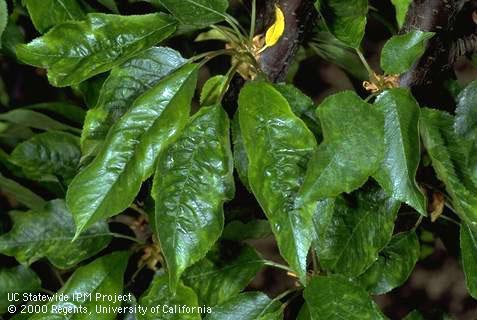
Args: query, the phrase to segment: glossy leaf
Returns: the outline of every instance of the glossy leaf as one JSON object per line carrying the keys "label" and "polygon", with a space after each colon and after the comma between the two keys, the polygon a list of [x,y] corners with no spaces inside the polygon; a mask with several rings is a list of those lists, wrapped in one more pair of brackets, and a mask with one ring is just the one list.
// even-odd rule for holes
{"label": "glossy leaf", "polygon": [[52,85],[62,87],[77,84],[95,75],[109,70],[114,67],[123,63],[133,56],[170,36],[175,30],[175,21],[168,16],[160,14],[152,14],[129,16],[112,15],[99,13],[90,13],[86,20],[78,22],[66,22],[55,27],[43,36],[34,40],[28,44],[17,46],[17,54],[20,60],[31,65],[48,69],[48,80]]}
{"label": "glossy leaf", "polygon": [[0,0],[0,49],[2,46],[2,36],[7,26],[8,22],[8,8],[5,0]]}
{"label": "glossy leaf", "polygon": [[[198,303],[196,294],[192,289],[179,282],[174,295],[171,295],[171,289],[169,286],[169,276],[166,274],[160,271],[154,278],[149,288],[139,300],[139,304],[147,308],[148,310],[146,315],[136,314],[137,320],[154,320],[158,319],[179,320],[200,320],[201,318],[200,312],[198,309]],[[174,312],[162,306],[166,306],[172,308],[185,306],[189,307],[190,312]],[[151,307],[160,306],[156,313],[151,312]]]}
{"label": "glossy leaf", "polygon": [[350,192],[358,188],[366,182],[369,176],[373,175],[379,168],[383,159],[384,151],[384,125],[383,114],[374,107],[360,99],[354,92],[346,91],[329,97],[318,107],[317,111],[322,127],[324,140],[310,161],[304,182],[299,195],[306,200],[319,200],[337,196],[343,192]]}
{"label": "glossy leaf", "polygon": [[381,188],[371,188],[367,190],[359,190],[352,194],[353,199],[347,199],[354,204],[349,204],[346,199],[340,197],[320,203],[314,217],[314,223],[317,236],[315,249],[320,261],[321,266],[326,270],[354,277],[361,274],[378,259],[378,254],[391,239],[397,212],[399,208],[399,202],[388,197]]}
{"label": "glossy leaf", "polygon": [[179,1],[173,0],[155,0],[162,5],[176,18],[177,18],[182,25],[198,27],[198,28],[207,27],[213,24],[221,21],[225,19],[226,10],[228,7],[228,0],[183,0]]}
{"label": "glossy leaf", "polygon": [[69,182],[75,175],[81,155],[79,143],[79,138],[67,133],[51,131],[39,134],[28,140],[16,146],[9,159],[14,164],[22,168],[23,173],[30,179],[42,181],[56,181],[58,177],[62,181]]}
{"label": "glossy leaf", "polygon": [[205,317],[205,320],[279,320],[283,318],[280,302],[271,300],[268,296],[260,292],[246,292],[240,294],[220,305],[212,308],[212,312]]}
{"label": "glossy leaf", "polygon": [[8,300],[8,294],[17,293],[21,295],[24,293],[33,293],[39,290],[41,286],[41,282],[38,276],[30,269],[19,264],[18,266],[10,268],[4,268],[0,269],[0,313],[6,313],[8,305],[17,304]]}
{"label": "glossy leaf", "polygon": [[74,20],[79,20],[84,19],[85,15],[77,0],[44,0],[40,1],[36,0],[22,0],[27,9],[35,28],[41,33],[43,33],[52,27],[64,22]]}
{"label": "glossy leaf", "polygon": [[160,153],[184,127],[189,116],[191,99],[194,93],[196,81],[196,67],[192,65],[187,65],[166,77],[136,100],[128,112],[117,122],[112,126],[100,152],[88,166],[74,178],[68,189],[66,200],[75,220],[78,235],[85,228],[102,219],[118,214],[129,206],[140,189],[141,183],[151,175],[157,158]]}
{"label": "glossy leaf", "polygon": [[341,41],[352,48],[359,48],[361,42],[364,36],[367,19],[366,17],[368,12],[368,0],[317,0],[317,7],[319,7],[322,15],[325,17],[326,23],[331,32]]}
{"label": "glossy leaf", "polygon": [[311,243],[311,231],[313,203],[297,203],[295,199],[305,173],[305,168],[311,155],[316,148],[316,142],[313,135],[302,121],[294,115],[288,103],[278,91],[271,85],[264,82],[253,82],[246,85],[242,90],[239,97],[239,118],[243,139],[249,162],[248,178],[252,190],[270,222],[281,254],[304,283],[305,278],[307,253]]}
{"label": "glossy leaf", "polygon": [[234,193],[233,172],[233,161],[230,148],[228,116],[220,105],[209,107],[203,107],[192,117],[177,140],[162,154],[158,162],[152,194],[155,200],[155,216],[156,234],[161,245],[171,279],[170,287],[174,289],[181,275],[186,268],[204,257],[218,239],[222,232],[224,223],[223,206],[224,202],[232,198]]}
{"label": "glossy leaf", "polygon": [[131,106],[136,98],[155,85],[162,79],[171,73],[186,62],[180,55],[180,54],[172,49],[163,47],[153,47],[135,56],[123,64],[112,69],[110,74],[103,84],[95,107],[88,111],[83,130],[81,140],[82,150],[85,155],[95,155],[99,147],[105,138],[111,126],[123,116]]}
{"label": "glossy leaf", "polygon": [[262,239],[273,235],[271,229],[270,224],[267,220],[263,219],[259,219],[255,220],[252,220],[246,223],[236,220],[232,221],[225,226],[222,237],[227,240],[240,241],[254,239]]}
{"label": "glossy leaf", "polygon": [[244,246],[238,250],[234,250],[234,256],[230,259],[221,260],[216,257],[203,259],[185,271],[183,279],[184,283],[192,288],[198,295],[200,305],[214,306],[222,303],[236,295],[247,286],[264,265],[263,259],[258,255],[254,249],[248,246]]}
{"label": "glossy leaf", "polygon": [[354,282],[340,275],[332,275],[330,276],[322,276],[314,277],[304,291],[304,298],[310,310],[311,319],[320,320],[333,320],[337,319],[358,320],[382,320],[386,319],[382,314],[377,306],[369,296],[365,290]]}
{"label": "glossy leaf", "polygon": [[219,100],[224,90],[224,86],[228,83],[226,82],[227,78],[222,75],[218,75],[208,79],[204,86],[203,86],[200,98],[200,104],[203,106],[208,106],[216,104]]}
{"label": "glossy leaf", "polygon": [[452,198],[453,207],[462,220],[469,224],[475,230],[477,230],[477,186],[473,183],[470,170],[465,164],[467,146],[465,141],[455,134],[453,126],[454,122],[453,116],[441,111],[429,109],[421,109],[420,130],[423,143],[426,149],[438,178],[445,184],[446,190]]}
{"label": "glossy leaf", "polygon": [[240,128],[239,116],[237,111],[232,121],[231,129],[232,135],[233,147],[234,165],[240,180],[247,190],[251,192],[251,189],[248,176],[248,171],[249,163],[248,158],[243,140],[242,134]]}
{"label": "glossy leaf", "polygon": [[13,180],[5,177],[0,173],[0,191],[7,193],[15,198],[19,202],[31,209],[42,209],[47,202],[42,198],[30,190]]}
{"label": "glossy leaf", "polygon": [[99,252],[107,246],[111,239],[109,234],[108,225],[103,221],[97,223],[83,233],[76,241],[72,242],[75,230],[72,216],[68,211],[63,200],[53,200],[46,205],[44,209],[33,210],[26,212],[14,212],[10,215],[13,222],[13,227],[9,232],[0,236],[0,252],[9,256],[13,256],[21,263],[28,265],[44,257],[48,258],[57,267],[63,269],[69,268]]}
{"label": "glossy leaf", "polygon": [[318,137],[321,137],[321,127],[320,123],[318,119],[315,115],[315,111],[316,107],[312,99],[306,95],[293,85],[289,84],[275,84],[274,88],[282,94],[282,95],[287,101],[295,115],[301,118],[312,132]]}
{"label": "glossy leaf", "polygon": [[62,123],[47,116],[41,113],[32,110],[24,109],[16,109],[0,114],[0,119],[14,124],[36,129],[48,131],[48,130],[52,130],[67,131],[75,133],[79,132],[79,129],[73,127]]}
{"label": "glossy leaf", "polygon": [[457,98],[457,105],[454,126],[455,132],[463,139],[469,142],[469,146],[467,150],[466,159],[466,165],[468,166],[471,173],[474,184],[477,184],[477,110],[477,81],[472,81],[465,89],[461,91]]}
{"label": "glossy leaf", "polygon": [[75,105],[65,102],[51,102],[47,103],[42,103],[31,105],[24,109],[35,110],[46,111],[54,113],[76,124],[81,125],[83,124],[86,112],[81,108]]}
{"label": "glossy leaf", "polygon": [[470,294],[473,298],[477,299],[477,232],[473,230],[466,224],[462,222],[460,230],[460,245],[461,249],[462,263],[465,275],[466,285]]}
{"label": "glossy leaf", "polygon": [[424,52],[426,47],[425,46],[427,41],[434,36],[434,32],[426,32],[418,30],[413,30],[406,34],[393,36],[387,41],[382,50],[381,57],[381,68],[388,74],[400,74],[406,71],[419,59]]}
{"label": "glossy leaf", "polygon": [[384,137],[385,147],[385,153],[384,160],[380,168],[374,177],[387,193],[396,199],[406,203],[423,215],[427,215],[426,208],[426,200],[423,194],[419,189],[416,183],[415,178],[420,159],[420,141],[418,124],[420,112],[419,106],[408,90],[404,89],[390,89],[379,95],[374,105],[382,111],[385,117]]}
{"label": "glossy leaf", "polygon": [[409,7],[412,2],[412,0],[391,0],[395,8],[396,14],[396,20],[400,29],[403,26]]}
{"label": "glossy leaf", "polygon": [[420,253],[419,241],[414,231],[394,235],[389,244],[380,252],[378,260],[362,275],[360,276],[359,281],[367,290],[373,294],[384,294],[404,284],[410,275],[419,257]]}
{"label": "glossy leaf", "polygon": [[[58,314],[55,310],[78,307],[81,306],[88,309],[93,315],[77,313],[74,315],[74,319],[82,320],[91,319],[91,316],[99,320],[111,320],[116,319],[116,310],[121,306],[122,302],[118,301],[113,302],[101,299],[97,299],[94,297],[108,295],[117,297],[123,294],[123,279],[129,256],[129,252],[115,252],[106,256],[103,256],[84,266],[78,268],[70,277],[66,283],[58,292],[58,294],[68,295],[68,301],[53,301],[48,304],[49,313],[37,313],[31,316],[30,320],[64,320],[69,318],[72,314],[66,315]],[[101,313],[95,312],[96,308],[108,308],[112,311]],[[92,299],[78,299],[77,297],[86,295],[91,294]]]}

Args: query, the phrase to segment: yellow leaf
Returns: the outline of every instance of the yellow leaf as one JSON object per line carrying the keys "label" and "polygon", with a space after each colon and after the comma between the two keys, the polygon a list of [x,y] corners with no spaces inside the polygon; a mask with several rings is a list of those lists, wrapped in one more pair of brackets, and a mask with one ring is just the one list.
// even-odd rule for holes
{"label": "yellow leaf", "polygon": [[275,5],[275,12],[276,18],[274,24],[267,30],[265,38],[265,46],[259,51],[261,52],[267,48],[274,46],[279,40],[283,34],[284,33],[285,25],[285,18],[283,12],[279,7],[280,6]]}

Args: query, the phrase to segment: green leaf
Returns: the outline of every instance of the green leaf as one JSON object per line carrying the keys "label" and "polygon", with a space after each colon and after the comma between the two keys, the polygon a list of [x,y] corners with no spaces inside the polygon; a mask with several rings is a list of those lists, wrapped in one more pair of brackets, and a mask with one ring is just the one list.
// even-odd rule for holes
{"label": "green leaf", "polygon": [[99,0],[97,1],[112,12],[117,13],[115,14],[119,13],[117,5],[115,0]]}
{"label": "green leaf", "polygon": [[7,26],[8,22],[8,8],[5,0],[0,0],[0,49],[2,46],[2,36]]}
{"label": "green leaf", "polygon": [[200,98],[200,104],[203,106],[208,106],[216,104],[219,101],[223,91],[224,91],[224,87],[227,83],[227,77],[222,75],[218,75],[208,79],[204,86],[203,86]]}
{"label": "green leaf", "polygon": [[[37,313],[31,316],[30,320],[63,320],[70,319],[72,314],[64,315],[58,313],[54,310],[72,310],[71,308],[77,308],[81,306],[92,312],[92,315],[79,313],[74,314],[74,319],[81,320],[91,319],[93,317],[98,320],[111,320],[116,319],[116,310],[121,306],[122,302],[118,301],[113,302],[106,299],[96,299],[96,297],[110,296],[113,298],[123,294],[123,281],[124,273],[128,263],[129,252],[116,252],[99,258],[88,264],[77,269],[71,276],[66,283],[58,292],[59,295],[63,294],[68,296],[68,301],[53,301],[48,303],[49,313]],[[112,311],[101,313],[95,312],[96,308],[107,308]],[[82,299],[77,298],[91,293],[91,299],[86,298]]]}
{"label": "green leaf", "polygon": [[209,26],[225,19],[228,6],[228,0],[184,0],[180,1],[174,0],[155,0],[165,7],[182,25],[200,28]]}
{"label": "green leaf", "polygon": [[16,146],[9,159],[14,164],[20,167],[27,178],[40,181],[57,181],[58,177],[62,181],[68,182],[75,176],[81,155],[79,143],[79,138],[68,133],[51,131],[36,135],[32,138]]}
{"label": "green leaf", "polygon": [[377,306],[369,296],[365,290],[354,282],[340,275],[325,276],[314,277],[304,291],[304,298],[310,310],[311,319],[335,319],[358,320],[381,320],[386,319],[382,314]]}
{"label": "green leaf", "polygon": [[248,240],[253,239],[262,239],[273,235],[269,221],[261,218],[256,220],[252,220],[246,223],[236,220],[232,221],[225,226],[222,237],[227,240],[240,241]]}
{"label": "green leaf", "polygon": [[329,97],[318,107],[317,111],[322,127],[324,140],[310,161],[300,195],[305,201],[318,200],[334,197],[344,192],[348,193],[362,186],[379,168],[383,159],[384,149],[384,123],[383,114],[373,106],[363,101],[354,92],[346,91]]}
{"label": "green leaf", "polygon": [[466,161],[466,165],[468,166],[471,173],[474,184],[477,184],[477,110],[477,81],[472,81],[465,89],[461,91],[457,98],[457,104],[454,128],[457,135],[468,142],[469,146],[467,150]]}
{"label": "green leaf", "polygon": [[391,0],[391,1],[395,7],[396,15],[396,20],[400,29],[403,25],[405,21],[405,20],[409,7],[412,2],[412,0]]}
{"label": "green leaf", "polygon": [[400,206],[399,202],[388,197],[381,188],[371,188],[367,190],[359,190],[352,194],[353,199],[346,199],[339,197],[334,200],[321,201],[314,217],[314,223],[317,237],[315,241],[317,254],[320,259],[321,266],[326,270],[354,277],[361,274],[378,259],[378,254],[391,239],[397,212]]}
{"label": "green leaf", "polygon": [[359,48],[360,45],[365,33],[365,29],[367,21],[368,5],[368,0],[317,0],[316,8],[320,8],[320,12],[325,18],[326,23],[329,29],[340,41],[353,48]]}
{"label": "green leaf", "polygon": [[28,44],[17,46],[17,54],[20,60],[31,65],[48,69],[48,79],[52,85],[62,87],[77,84],[95,75],[109,70],[115,66],[123,63],[135,55],[170,36],[175,30],[175,21],[168,16],[161,14],[153,14],[125,16],[96,13],[90,13],[86,20],[78,22],[66,22],[53,28],[43,36],[34,40]]}
{"label": "green leaf", "polygon": [[461,249],[462,263],[465,275],[466,285],[470,294],[473,298],[477,299],[477,232],[473,230],[466,224],[462,222],[460,230],[460,245]]}
{"label": "green leaf", "polygon": [[414,310],[404,317],[403,320],[424,320],[423,316],[418,312],[420,311]]}
{"label": "green leaf", "polygon": [[95,155],[106,136],[111,126],[122,116],[126,113],[133,103],[136,98],[155,85],[162,79],[183,65],[185,61],[178,52],[172,49],[163,47],[153,47],[135,56],[123,64],[113,68],[109,76],[102,86],[96,106],[92,109],[88,111],[83,129],[81,140],[82,150],[85,155]]}
{"label": "green leaf", "polygon": [[236,295],[247,286],[264,265],[263,259],[257,253],[254,249],[248,246],[244,246],[238,250],[234,250],[234,256],[230,259],[224,259],[224,261],[217,259],[205,258],[186,270],[183,277],[184,283],[192,288],[198,295],[200,305],[214,306],[222,303]]}
{"label": "green leaf", "polygon": [[[160,271],[155,276],[149,288],[139,300],[139,305],[144,306],[149,311],[144,315],[138,313],[136,316],[138,320],[154,320],[159,319],[176,320],[200,320],[201,318],[197,297],[194,291],[190,288],[179,282],[174,295],[171,295],[171,289],[169,286],[169,276],[166,274]],[[184,312],[169,310],[169,308],[181,308],[187,305],[189,312]],[[151,308],[159,306],[156,313],[151,312]]]}
{"label": "green leaf", "polygon": [[418,60],[425,51],[427,41],[434,36],[435,33],[431,32],[426,32],[418,30],[413,30],[406,34],[393,36],[387,41],[382,50],[381,57],[381,68],[388,74],[400,74],[406,71]]}
{"label": "green leaf", "polygon": [[370,79],[367,71],[356,52],[356,51],[344,44],[339,40],[334,37],[330,32],[317,32],[310,44],[310,48],[319,56],[323,59],[329,62],[337,65],[345,71],[345,72],[350,74],[357,79],[362,81]]}
{"label": "green leaf", "polygon": [[472,180],[470,169],[465,163],[467,146],[466,141],[457,136],[453,129],[454,120],[453,116],[441,111],[430,109],[421,109],[420,127],[420,131],[423,143],[426,149],[438,178],[445,184],[446,190],[451,197],[453,206],[460,218],[470,225],[475,230],[477,230],[477,187]]}
{"label": "green leaf", "polygon": [[0,114],[0,119],[14,124],[36,129],[48,131],[49,130],[69,131],[77,134],[80,130],[71,126],[64,124],[45,115],[35,111],[26,109],[15,109],[8,112]]}
{"label": "green leaf", "polygon": [[240,180],[249,192],[251,192],[251,189],[248,177],[249,162],[240,128],[239,115],[238,110],[234,116],[231,127],[233,146],[234,165]]}
{"label": "green leaf", "polygon": [[316,148],[316,142],[313,135],[302,121],[294,115],[285,98],[271,85],[264,82],[253,82],[246,85],[242,90],[239,97],[239,118],[243,139],[249,162],[248,178],[254,194],[269,220],[281,254],[305,284],[307,254],[311,243],[311,231],[313,208],[314,203],[296,203],[296,196],[301,184],[309,158]]}
{"label": "green leaf", "polygon": [[16,44],[20,44],[25,42],[25,37],[23,29],[19,26],[11,19],[8,19],[8,23],[1,36],[0,41],[1,46],[0,47],[4,53],[15,59],[16,59]]}
{"label": "green leaf", "polygon": [[387,193],[396,199],[406,203],[415,209],[424,216],[427,214],[426,207],[426,200],[423,194],[419,189],[416,183],[415,178],[420,159],[420,143],[418,123],[420,112],[419,106],[411,94],[408,90],[399,88],[388,90],[379,95],[375,103],[376,107],[383,112],[385,119],[384,135],[385,149],[385,153],[384,160],[380,168],[374,177]]}
{"label": "green leaf", "polygon": [[43,33],[52,27],[64,22],[74,20],[80,20],[84,18],[85,14],[76,0],[44,0],[40,1],[36,0],[22,0],[27,9],[35,28],[41,33]]}
{"label": "green leaf", "polygon": [[197,74],[197,69],[195,65],[186,65],[165,78],[158,83],[152,88],[136,99],[129,111],[117,122],[112,126],[104,142],[104,146],[94,160],[72,180],[67,192],[66,200],[75,220],[78,234],[85,228],[100,220],[120,213],[130,205],[139,191],[142,182],[152,174],[158,156],[175,138],[185,125],[189,116],[191,100],[195,89]]}
{"label": "green leaf", "polygon": [[370,292],[377,295],[386,293],[402,285],[409,277],[419,257],[420,253],[419,241],[414,231],[394,235],[389,244],[380,252],[378,260],[359,278],[359,282]]}
{"label": "green leaf", "polygon": [[63,200],[53,200],[46,205],[44,209],[39,209],[26,212],[14,212],[10,215],[13,221],[13,228],[7,233],[0,237],[0,252],[7,255],[15,257],[20,263],[28,265],[44,257],[48,258],[57,268],[66,269],[72,267],[81,261],[86,259],[94,255],[106,247],[111,239],[109,232],[107,223],[103,221],[97,223],[83,233],[76,241],[72,242],[75,230],[73,218],[67,209]]}
{"label": "green leaf", "polygon": [[271,300],[268,296],[260,292],[245,292],[234,297],[222,304],[213,308],[211,313],[206,316],[204,320],[278,320],[283,318],[281,307],[281,303],[278,301]]}
{"label": "green leaf", "polygon": [[223,206],[224,202],[233,198],[234,191],[232,154],[230,149],[229,130],[229,120],[227,115],[220,105],[209,107],[203,107],[192,117],[177,140],[159,157],[152,193],[155,200],[155,216],[156,234],[166,261],[171,282],[170,287],[174,289],[181,275],[186,268],[204,257],[218,239],[222,232],[224,223]]}
{"label": "green leaf", "polygon": [[31,105],[24,108],[27,109],[34,110],[47,111],[52,112],[59,115],[64,118],[75,123],[75,124],[82,125],[84,121],[85,115],[85,110],[75,105],[65,102],[51,102],[49,103],[42,103]]}
{"label": "green leaf", "polygon": [[303,120],[308,127],[317,137],[321,137],[321,128],[319,120],[315,117],[315,104],[312,99],[303,93],[298,89],[294,86],[289,84],[275,84],[274,88],[281,93],[284,98],[286,99],[292,110],[294,114]]}
{"label": "green leaf", "polygon": [[15,181],[4,177],[0,172],[0,189],[1,191],[9,194],[15,198],[19,202],[23,204],[27,207],[31,209],[42,209],[46,203],[45,200],[28,189]]}
{"label": "green leaf", "polygon": [[37,291],[41,288],[41,282],[38,276],[30,269],[19,264],[18,266],[10,268],[0,268],[0,314],[6,313],[8,305],[19,304],[8,301],[8,294],[17,293],[21,295],[24,293],[33,293]]}

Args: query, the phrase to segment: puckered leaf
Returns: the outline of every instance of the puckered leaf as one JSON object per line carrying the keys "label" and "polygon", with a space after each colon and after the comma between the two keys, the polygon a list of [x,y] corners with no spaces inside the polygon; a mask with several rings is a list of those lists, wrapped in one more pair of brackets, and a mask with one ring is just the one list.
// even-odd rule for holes
{"label": "puckered leaf", "polygon": [[[179,320],[201,320],[201,311],[197,308],[199,307],[196,294],[192,289],[179,282],[174,295],[171,295],[171,289],[169,286],[169,276],[160,271],[155,276],[149,288],[139,300],[139,304],[147,308],[147,313],[144,315],[140,314],[136,314],[137,320],[154,320],[158,319]],[[189,308],[189,312],[174,311],[172,308],[182,308],[183,305]],[[151,307],[161,306],[156,313],[151,312]],[[165,308],[162,306],[168,306]]]}
{"label": "puckered leaf", "polygon": [[365,32],[366,22],[367,24],[368,0],[316,0],[316,7],[320,9],[321,14],[325,17],[326,23],[331,32],[341,41],[351,47],[355,48],[359,47]]}
{"label": "puckered leaf", "polygon": [[0,191],[5,192],[12,196],[19,202],[31,209],[42,209],[47,202],[42,198],[30,190],[11,179],[4,177],[0,172]]}
{"label": "puckered leaf", "polygon": [[453,206],[459,216],[475,230],[477,230],[477,186],[473,183],[470,169],[466,164],[466,158],[468,147],[468,142],[456,135],[453,128],[454,118],[450,115],[441,111],[430,109],[421,109],[420,130],[423,143],[431,159],[433,167],[438,177],[445,185],[447,191],[452,199]]}
{"label": "puckered leaf", "polygon": [[318,200],[336,196],[343,192],[350,192],[358,188],[366,182],[369,176],[373,175],[379,168],[383,159],[384,151],[384,121],[382,113],[374,107],[360,99],[354,92],[348,91],[330,96],[318,107],[317,111],[322,126],[324,140],[310,161],[304,182],[299,195],[307,200],[313,199]]}
{"label": "puckered leaf", "polygon": [[68,133],[51,131],[39,134],[28,140],[18,145],[13,151],[9,159],[14,164],[22,168],[23,173],[30,179],[42,181],[55,181],[59,178],[63,181],[68,182],[72,179],[76,172],[81,156],[81,151],[79,145],[79,138]]}
{"label": "puckered leaf", "polygon": [[280,302],[271,300],[268,296],[260,292],[246,292],[238,295],[225,302],[222,304],[212,308],[212,312],[205,317],[205,320],[279,320],[283,318]]}
{"label": "puckered leaf", "polygon": [[423,215],[426,215],[426,200],[424,196],[417,186],[415,180],[416,173],[420,159],[420,142],[418,124],[420,112],[419,106],[408,90],[404,89],[392,89],[384,92],[376,100],[375,105],[383,112],[385,119],[384,139],[385,145],[385,153],[384,160],[380,168],[374,177],[387,193],[396,199],[406,203],[414,208]]}
{"label": "puckered leaf", "polygon": [[166,261],[171,281],[171,288],[174,289],[181,275],[186,268],[204,257],[222,233],[224,223],[223,206],[225,201],[232,198],[234,193],[233,172],[233,162],[230,146],[229,118],[220,105],[202,108],[191,118],[179,137],[159,158],[152,193],[155,200],[155,218],[156,234]]}
{"label": "puckered leaf", "polygon": [[466,224],[462,222],[460,232],[460,242],[462,261],[464,271],[466,280],[466,284],[469,292],[471,296],[477,299],[477,232],[473,230]]}
{"label": "puckered leaf", "polygon": [[249,170],[248,174],[249,182],[254,194],[271,223],[272,229],[277,240],[280,253],[304,282],[305,278],[307,253],[311,243],[311,229],[313,209],[313,203],[296,202],[296,195],[300,187],[305,172],[305,168],[311,155],[316,148],[316,142],[314,136],[300,119],[294,115],[288,103],[278,91],[271,85],[264,82],[255,82],[247,84],[242,90],[239,99],[239,120],[245,147],[249,161]]}
{"label": "puckered leaf", "polygon": [[105,248],[111,239],[106,222],[98,222],[84,232],[76,241],[72,242],[75,229],[73,219],[70,212],[69,213],[63,200],[53,200],[46,205],[44,209],[39,209],[26,212],[14,212],[10,215],[13,221],[13,226],[11,230],[0,237],[0,252],[9,256],[13,256],[21,263],[26,264],[30,264],[44,257],[48,258],[52,263],[59,268],[66,269],[75,265],[79,262],[92,256]]}
{"label": "puckered leaf", "polygon": [[403,26],[409,7],[412,2],[412,0],[391,0],[391,1],[395,7],[396,13],[396,19],[400,28]]}
{"label": "puckered leaf", "polygon": [[[87,314],[76,313],[74,318],[81,319],[88,319],[93,315],[94,319],[103,320],[111,320],[116,319],[116,310],[121,306],[122,302],[118,301],[113,302],[106,299],[96,299],[97,295],[101,297],[108,295],[113,297],[123,295],[123,283],[124,273],[128,263],[129,252],[115,252],[109,255],[101,257],[88,264],[77,269],[70,277],[66,283],[58,292],[58,294],[68,295],[68,301],[53,301],[48,303],[48,313],[37,313],[31,316],[28,320],[67,320],[71,319],[71,314],[63,314],[58,312],[58,310],[69,310],[66,308],[77,308],[81,306],[90,311],[92,315]],[[100,309],[105,308],[110,308],[111,312],[106,312],[98,313],[96,308]],[[82,299],[77,298],[91,293],[91,299],[86,298]]]}
{"label": "puckered leaf", "polygon": [[112,126],[104,143],[104,147],[92,162],[74,178],[68,189],[66,200],[76,222],[78,234],[86,227],[101,219],[120,213],[130,205],[139,191],[142,181],[150,176],[159,154],[185,126],[190,112],[190,105],[196,82],[196,67],[192,65],[186,65],[165,78],[137,99],[127,113],[117,122]]}
{"label": "puckered leaf", "polygon": [[192,288],[198,295],[200,305],[214,306],[220,304],[233,297],[246,287],[264,264],[263,260],[252,247],[246,246],[235,252],[233,259],[224,261],[217,259],[205,258],[186,270],[183,279],[184,283]]}
{"label": "puckered leaf", "polygon": [[228,0],[183,0],[179,1],[175,0],[154,0],[164,6],[173,16],[179,20],[182,25],[196,27],[200,28],[209,26],[225,19],[225,13],[228,6]]}
{"label": "puckered leaf", "polygon": [[85,155],[95,155],[97,148],[105,138],[110,128],[131,106],[134,100],[150,88],[154,86],[162,79],[181,66],[185,61],[178,52],[172,49],[163,47],[154,47],[143,52],[135,56],[123,64],[112,69],[110,74],[104,83],[101,89],[96,106],[88,111],[83,130],[81,140],[82,150]]}
{"label": "puckered leaf", "polygon": [[96,13],[90,13],[86,20],[78,22],[66,22],[56,26],[43,36],[34,40],[28,44],[17,46],[17,54],[20,60],[31,65],[48,69],[48,79],[52,85],[62,87],[77,84],[95,75],[109,70],[113,67],[123,63],[133,56],[170,36],[175,30],[176,23],[171,17],[161,14],[153,14],[130,16],[125,16]]}
{"label": "puckered leaf", "polygon": [[426,32],[418,30],[414,30],[410,32],[402,35],[397,35],[390,38],[383,47],[381,55],[381,66],[387,74],[400,74],[408,70],[421,56],[425,50],[425,45],[428,40],[434,36],[434,32]]}
{"label": "puckered leaf", "polygon": [[243,137],[241,133],[238,112],[238,110],[233,117],[231,128],[233,143],[233,149],[234,165],[240,180],[247,190],[251,192],[251,188],[249,182],[248,175],[249,163],[248,158],[243,140]]}
{"label": "puckered leaf", "polygon": [[466,164],[470,169],[474,183],[477,184],[477,81],[473,81],[463,90],[459,93],[457,100],[456,116],[455,117],[454,127],[456,134],[469,142],[466,158]]}
{"label": "puckered leaf", "polygon": [[0,269],[0,313],[6,313],[8,305],[15,304],[8,300],[8,294],[16,293],[20,294],[27,293],[31,293],[35,292],[39,290],[41,286],[41,282],[38,276],[30,269],[21,265],[11,268],[5,268]]}
{"label": "puckered leaf", "polygon": [[[381,188],[371,188],[367,190],[359,190],[351,195],[355,199],[346,199],[339,197],[334,200],[321,201],[313,218],[316,232],[316,251],[322,267],[327,270],[353,277],[360,275],[377,260],[379,251],[381,251],[391,239],[397,212],[399,208],[399,202],[387,196]],[[353,201],[352,205],[347,201]]]}
{"label": "puckered leaf", "polygon": [[414,231],[401,233],[394,236],[386,247],[380,252],[378,260],[362,275],[360,276],[359,281],[367,290],[373,294],[384,294],[403,284],[407,280],[413,269],[419,257],[420,252],[419,241]]}
{"label": "puckered leaf", "polygon": [[37,30],[42,33],[46,31],[50,28],[61,23],[72,20],[79,20],[84,19],[85,15],[77,0],[44,0],[40,1],[36,0],[23,0],[33,23]]}
{"label": "puckered leaf", "polygon": [[305,289],[304,294],[305,300],[310,310],[311,319],[320,320],[344,319],[351,320],[382,320],[386,319],[365,290],[354,282],[340,275],[333,275],[331,276],[322,276],[314,277],[311,282]]}

